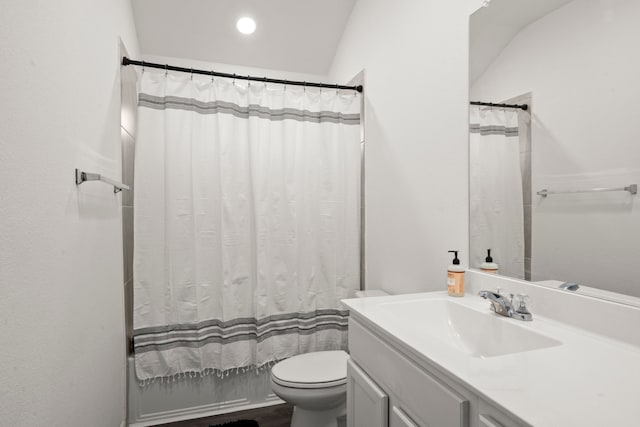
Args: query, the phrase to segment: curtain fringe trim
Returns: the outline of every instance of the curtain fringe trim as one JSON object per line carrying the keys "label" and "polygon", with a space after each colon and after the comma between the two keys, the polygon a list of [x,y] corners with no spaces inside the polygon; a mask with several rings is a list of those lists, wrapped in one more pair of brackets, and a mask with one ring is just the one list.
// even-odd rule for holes
{"label": "curtain fringe trim", "polygon": [[249,372],[254,372],[257,376],[269,370],[277,363],[285,359],[275,359],[259,365],[254,365],[242,367],[231,368],[224,370],[213,368],[206,368],[199,371],[186,371],[170,376],[158,376],[142,380],[138,380],[138,385],[143,388],[156,383],[167,384],[185,380],[201,380],[207,377],[211,377],[216,376],[221,379],[225,378],[233,374],[237,375]]}

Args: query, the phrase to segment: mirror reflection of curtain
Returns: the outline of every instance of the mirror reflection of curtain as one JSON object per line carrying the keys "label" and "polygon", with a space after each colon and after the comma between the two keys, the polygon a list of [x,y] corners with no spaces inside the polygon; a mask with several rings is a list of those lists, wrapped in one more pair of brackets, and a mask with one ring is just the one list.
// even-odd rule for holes
{"label": "mirror reflection of curtain", "polygon": [[520,163],[520,148],[518,132],[518,118],[516,110],[471,106],[470,113],[470,216],[475,219],[471,221],[470,232],[472,244],[470,258],[470,266],[478,269],[486,257],[487,249],[491,249],[493,259],[499,266],[499,273],[512,277],[524,278],[524,225],[522,179]]}

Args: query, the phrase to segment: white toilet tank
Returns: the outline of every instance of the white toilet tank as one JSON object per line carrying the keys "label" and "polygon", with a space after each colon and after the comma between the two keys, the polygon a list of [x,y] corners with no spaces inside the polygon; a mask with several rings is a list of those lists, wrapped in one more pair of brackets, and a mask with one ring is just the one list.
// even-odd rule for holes
{"label": "white toilet tank", "polygon": [[384,291],[380,290],[364,290],[360,291],[356,291],[355,294],[356,299],[357,298],[372,297],[384,296],[388,296],[389,294]]}

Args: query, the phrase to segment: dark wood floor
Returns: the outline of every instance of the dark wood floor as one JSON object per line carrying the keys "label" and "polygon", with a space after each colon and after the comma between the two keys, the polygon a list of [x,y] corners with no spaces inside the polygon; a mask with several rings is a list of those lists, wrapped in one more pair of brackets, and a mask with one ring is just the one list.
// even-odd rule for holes
{"label": "dark wood floor", "polygon": [[293,411],[293,406],[288,404],[281,404],[272,406],[227,414],[210,417],[171,423],[162,425],[162,427],[207,427],[243,419],[248,420],[253,420],[257,421],[260,427],[290,427],[291,419]]}

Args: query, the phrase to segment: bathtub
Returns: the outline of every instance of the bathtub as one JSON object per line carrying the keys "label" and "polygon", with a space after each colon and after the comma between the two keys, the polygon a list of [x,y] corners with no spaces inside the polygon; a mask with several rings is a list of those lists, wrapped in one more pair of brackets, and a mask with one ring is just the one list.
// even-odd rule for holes
{"label": "bathtub", "polygon": [[128,414],[129,426],[136,427],[151,426],[164,423],[185,420],[283,403],[272,391],[270,384],[270,369],[264,369],[259,372],[254,371],[233,373],[224,378],[213,375],[200,378],[175,380],[175,382],[156,382],[141,387],[135,375],[135,366],[133,357],[128,357]]}

